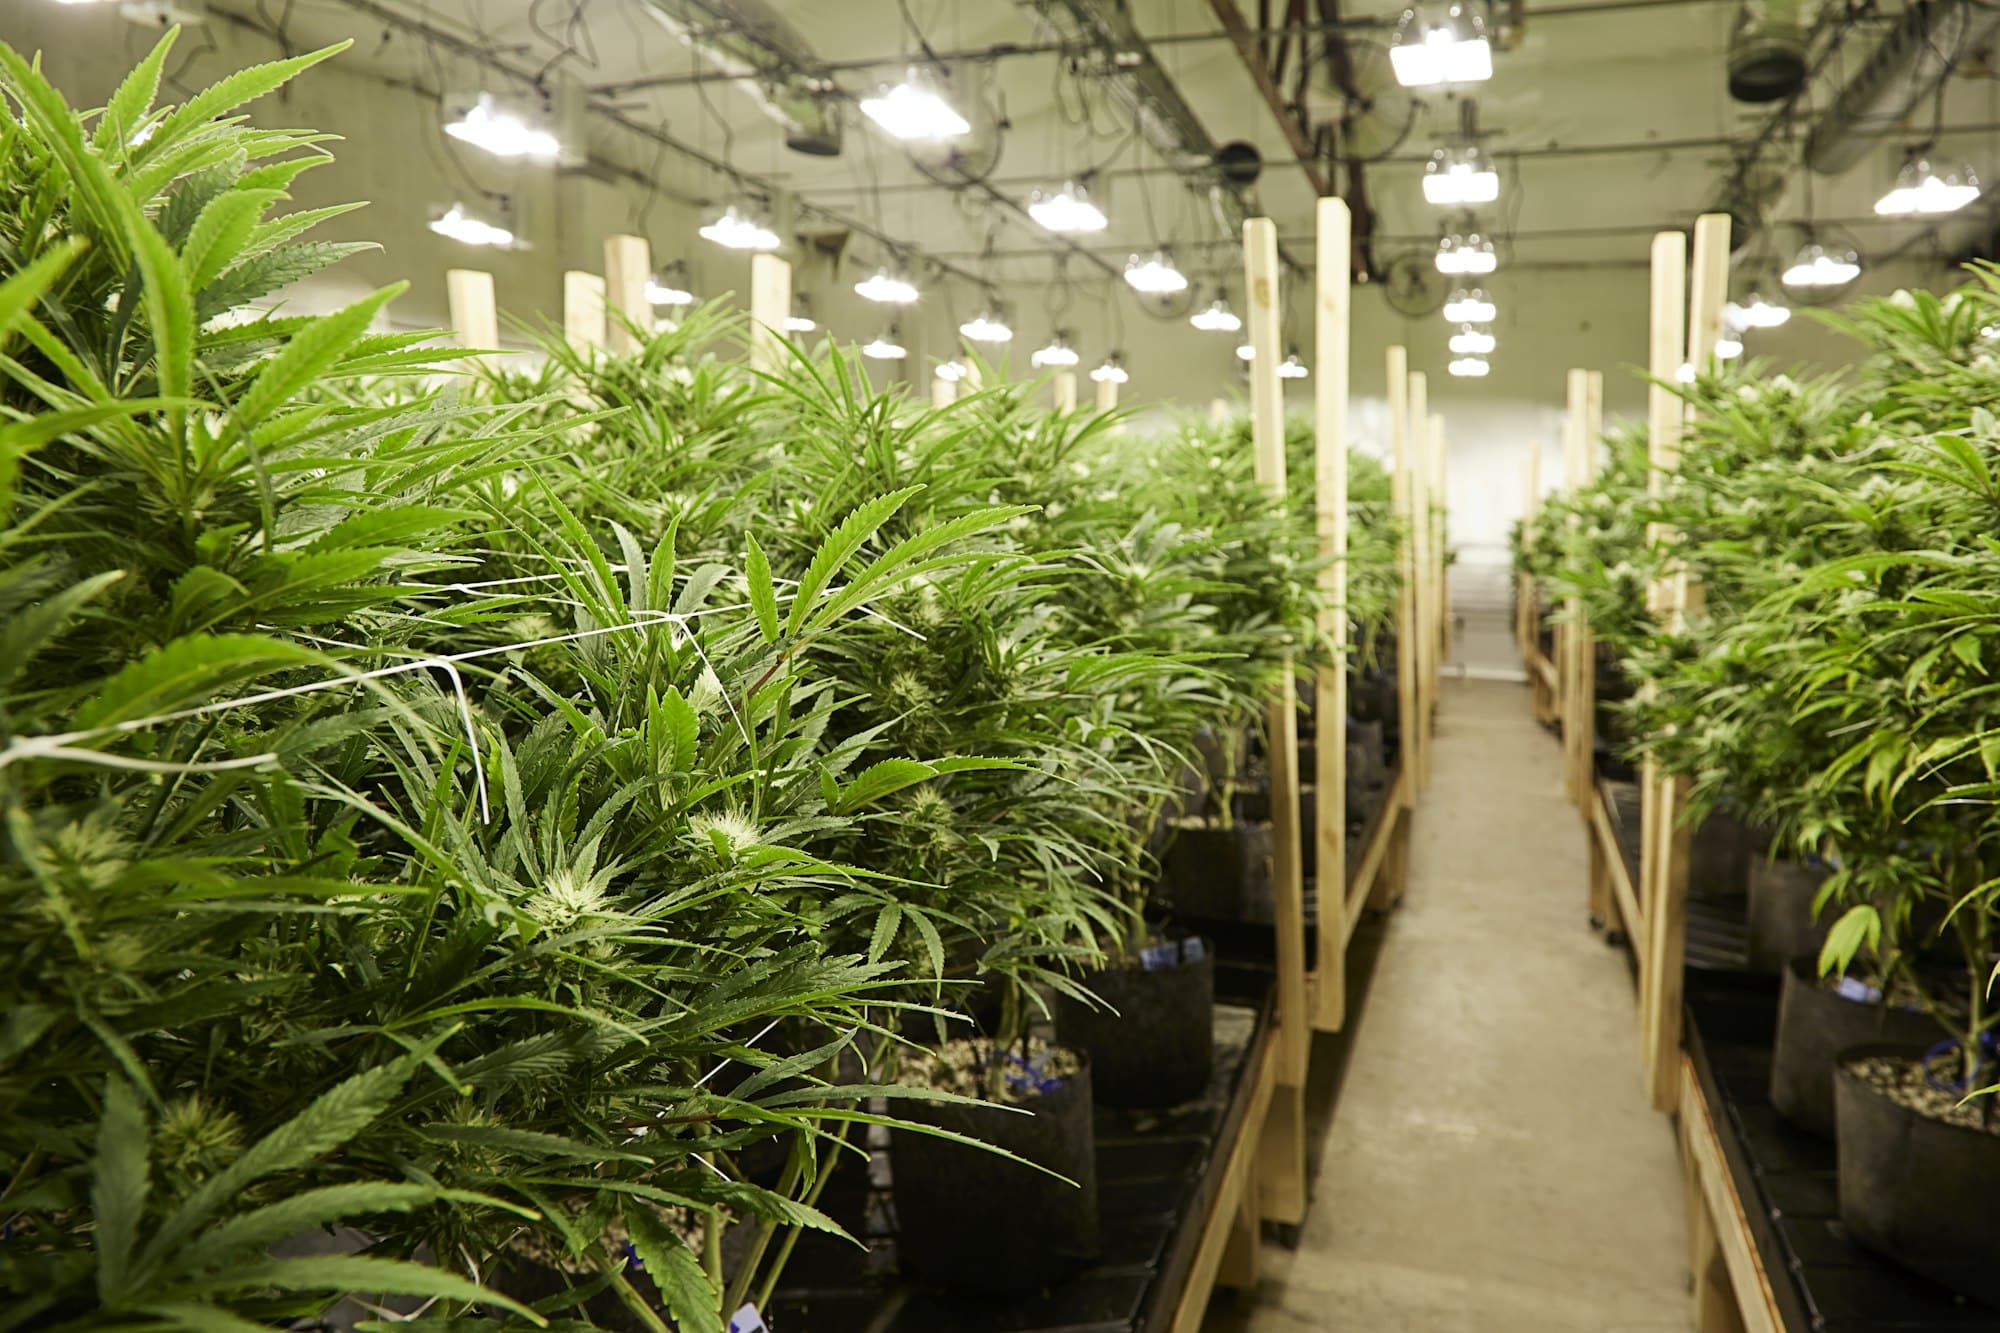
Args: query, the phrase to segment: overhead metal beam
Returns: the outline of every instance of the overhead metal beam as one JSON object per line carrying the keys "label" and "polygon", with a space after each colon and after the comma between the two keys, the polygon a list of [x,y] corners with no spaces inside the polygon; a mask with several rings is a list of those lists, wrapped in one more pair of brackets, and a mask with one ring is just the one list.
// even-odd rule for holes
{"label": "overhead metal beam", "polygon": [[1285,137],[1299,166],[1312,186],[1316,197],[1334,194],[1310,136],[1283,95],[1260,47],[1258,32],[1244,18],[1232,0],[1209,0],[1210,7],[1228,36],[1235,42],[1240,56],[1253,82]]}

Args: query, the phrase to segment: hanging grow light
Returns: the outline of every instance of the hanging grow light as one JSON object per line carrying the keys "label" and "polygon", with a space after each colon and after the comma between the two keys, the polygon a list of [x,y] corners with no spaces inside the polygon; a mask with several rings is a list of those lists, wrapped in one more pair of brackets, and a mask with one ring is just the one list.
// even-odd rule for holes
{"label": "hanging grow light", "polygon": [[1675,378],[1678,383],[1685,384],[1693,384],[1697,378],[1697,372],[1692,363],[1684,362],[1676,369]]}
{"label": "hanging grow light", "polygon": [[1717,340],[1713,349],[1713,354],[1717,360],[1733,360],[1741,357],[1744,352],[1744,345],[1736,333],[1725,331]]}
{"label": "hanging grow light", "polygon": [[1005,319],[1004,314],[998,304],[989,306],[973,319],[959,326],[960,334],[971,341],[996,344],[1010,342],[1015,333]]}
{"label": "hanging grow light", "polygon": [[853,291],[865,299],[878,303],[903,305],[913,303],[918,299],[919,293],[915,285],[905,277],[884,265],[853,286]]}
{"label": "hanging grow light", "polygon": [[731,203],[717,219],[701,227],[698,235],[729,250],[770,251],[779,248],[780,238],[772,229],[749,215],[736,205]]}
{"label": "hanging grow light", "polygon": [[1190,314],[1189,323],[1198,330],[1206,332],[1238,332],[1242,327],[1242,321],[1229,305],[1222,293],[1218,290],[1212,301],[1207,306]]}
{"label": "hanging grow light", "polygon": [[1789,286],[1807,288],[1831,288],[1843,286],[1856,280],[1862,272],[1857,253],[1851,249],[1831,251],[1818,242],[1809,242],[1801,250],[1790,267],[1783,272],[1782,281]]}
{"label": "hanging grow light", "polygon": [[428,223],[429,229],[435,233],[468,245],[504,247],[514,244],[515,236],[511,230],[472,215],[460,203],[455,203]]}
{"label": "hanging grow light", "polygon": [[684,307],[693,304],[697,298],[689,288],[686,265],[680,261],[676,261],[659,273],[648,278],[645,291],[647,301],[655,306]]}
{"label": "hanging grow light", "polygon": [[1724,317],[1741,329],[1772,329],[1783,326],[1791,317],[1790,308],[1770,300],[1760,291],[1753,289],[1740,304],[1734,303],[1725,306]]}
{"label": "hanging grow light", "polygon": [[1081,358],[1071,344],[1065,331],[1058,330],[1052,336],[1049,342],[1031,354],[1031,365],[1035,368],[1067,368],[1076,366]]}
{"label": "hanging grow light", "polygon": [[491,94],[482,92],[461,114],[443,124],[445,132],[452,137],[500,158],[554,159],[560,152],[560,143],[553,133],[530,123],[527,118],[498,104]]}
{"label": "hanging grow light", "polygon": [[950,106],[938,90],[928,70],[912,67],[903,81],[861,101],[861,110],[888,134],[901,141],[935,141],[961,137],[971,132],[970,122]]}
{"label": "hanging grow light", "polygon": [[1491,240],[1474,232],[1466,235],[1448,234],[1440,240],[1435,262],[1438,271],[1448,275],[1484,276],[1497,270],[1497,255]]}
{"label": "hanging grow light", "polygon": [[1310,371],[1295,350],[1291,350],[1275,372],[1280,379],[1302,379],[1308,377]]}
{"label": "hanging grow light", "polygon": [[1135,254],[1130,257],[1124,271],[1124,279],[1134,290],[1143,294],[1160,295],[1174,294],[1186,289],[1190,282],[1178,268],[1165,250],[1161,249],[1144,258]]}
{"label": "hanging grow light", "polygon": [[963,361],[953,358],[940,363],[935,370],[935,375],[938,380],[950,383],[956,383],[966,379],[970,369]]}
{"label": "hanging grow light", "polygon": [[1129,375],[1123,366],[1120,354],[1115,352],[1110,354],[1096,367],[1090,373],[1090,378],[1096,382],[1122,385],[1129,381]]}
{"label": "hanging grow light", "polygon": [[1466,356],[1454,359],[1448,363],[1448,371],[1451,376],[1462,378],[1484,378],[1490,373],[1490,363],[1482,357]]}
{"label": "hanging grow light", "polygon": [[1979,198],[1982,187],[1968,164],[1940,176],[1926,159],[1911,159],[1900,169],[1893,188],[1875,203],[1874,211],[1881,216],[1939,216],[1954,213],[1968,206]]}
{"label": "hanging grow light", "polygon": [[1489,299],[1484,289],[1475,287],[1470,289],[1461,288],[1453,292],[1443,308],[1443,316],[1449,322],[1455,324],[1489,324],[1497,317],[1497,308]]}
{"label": "hanging grow light", "polygon": [[907,355],[907,350],[901,341],[899,329],[893,323],[861,349],[863,356],[877,360],[903,360]]}
{"label": "hanging grow light", "polygon": [[1468,324],[1461,326],[1459,331],[1451,336],[1448,345],[1449,351],[1455,354],[1481,356],[1488,355],[1496,349],[1497,339],[1488,331]]}
{"label": "hanging grow light", "polygon": [[789,333],[807,333],[817,330],[817,323],[812,314],[812,308],[809,296],[803,292],[794,295],[792,312],[784,320],[785,331]]}
{"label": "hanging grow light", "polygon": [[1456,2],[1445,5],[1429,4],[1406,10],[1399,22],[1390,52],[1392,68],[1399,85],[1426,88],[1488,81],[1492,76],[1491,48],[1481,17],[1465,4]]}
{"label": "hanging grow light", "polygon": [[1491,203],[1497,200],[1499,193],[1499,176],[1490,159],[1477,145],[1467,145],[1461,148],[1438,148],[1426,165],[1423,186],[1426,202],[1439,206],[1466,206]]}
{"label": "hanging grow light", "polygon": [[1036,190],[1031,195],[1027,210],[1033,220],[1051,232],[1074,233],[1102,231],[1109,221],[1080,182],[1068,181],[1054,194]]}

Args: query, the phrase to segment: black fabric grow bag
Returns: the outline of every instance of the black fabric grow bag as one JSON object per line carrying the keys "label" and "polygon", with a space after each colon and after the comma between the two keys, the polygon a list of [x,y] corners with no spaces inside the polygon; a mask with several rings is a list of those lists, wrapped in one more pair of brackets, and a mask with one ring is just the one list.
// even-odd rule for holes
{"label": "black fabric grow bag", "polygon": [[1208,1087],[1214,1060],[1214,956],[1207,943],[1193,940],[1195,959],[1187,958],[1187,943],[1174,942],[1158,947],[1172,953],[1172,961],[1149,969],[1138,963],[1085,976],[1082,982],[1115,1012],[1094,1008],[1066,995],[1056,996],[1054,1014],[1058,1041],[1088,1056],[1095,1100],[1110,1107],[1159,1107],[1176,1105],[1201,1095]]}
{"label": "black fabric grow bag", "polygon": [[1772,1105],[1793,1124],[1828,1138],[1835,1133],[1834,1072],[1838,1056],[1846,1049],[1869,1042],[1919,1043],[1934,1039],[1938,1030],[1928,1015],[1881,1004],[1850,999],[1817,984],[1816,957],[1800,957],[1785,967],[1773,1046],[1769,1093]]}

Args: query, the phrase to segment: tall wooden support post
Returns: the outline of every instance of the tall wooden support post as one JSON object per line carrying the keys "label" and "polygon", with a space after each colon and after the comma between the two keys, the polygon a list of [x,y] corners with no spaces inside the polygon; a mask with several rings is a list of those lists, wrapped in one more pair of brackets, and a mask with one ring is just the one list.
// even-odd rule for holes
{"label": "tall wooden support post", "polygon": [[1227,401],[1219,396],[1210,400],[1208,407],[1208,419],[1211,425],[1221,426],[1227,422],[1229,415],[1229,407]]}
{"label": "tall wooden support post", "polygon": [[1391,459],[1392,509],[1402,527],[1397,556],[1398,591],[1396,638],[1400,752],[1397,759],[1404,776],[1401,787],[1405,809],[1414,808],[1415,755],[1418,712],[1416,633],[1416,592],[1412,490],[1412,453],[1410,396],[1411,377],[1407,369],[1407,350],[1394,344],[1386,349],[1386,387],[1389,409]]}
{"label": "tall wooden support post", "polygon": [[1451,620],[1447,581],[1448,561],[1446,481],[1447,444],[1443,416],[1432,414],[1427,439],[1428,488],[1430,493],[1432,604],[1435,623],[1432,630],[1433,648],[1429,686],[1433,725],[1441,697],[1440,687],[1443,664],[1450,654]]}
{"label": "tall wooden support post", "polygon": [[[1518,574],[1516,593],[1516,636],[1519,653],[1530,674],[1531,691],[1536,686],[1533,661],[1538,645],[1538,619],[1537,590],[1531,575],[1524,570]],[[1521,514],[1521,549],[1525,553],[1533,549],[1533,527],[1539,505],[1541,444],[1537,441],[1531,443],[1524,464],[1524,487]]]}
{"label": "tall wooden support post", "polygon": [[462,269],[449,269],[446,274],[448,303],[453,328],[461,346],[470,349],[497,349],[499,340],[494,280],[490,272]]}
{"label": "tall wooden support post", "polygon": [[1115,380],[1108,378],[1101,378],[1095,381],[1095,400],[1096,410],[1100,413],[1114,412],[1117,408],[1119,396],[1119,386]]}
{"label": "tall wooden support post", "polygon": [[1315,679],[1315,846],[1318,935],[1314,1026],[1338,1031],[1345,1019],[1347,908],[1345,816],[1347,719],[1347,655],[1351,630],[1347,601],[1348,500],[1349,488],[1346,425],[1348,408],[1351,305],[1350,269],[1351,215],[1346,202],[1328,197],[1317,204],[1314,412],[1315,522],[1323,603],[1318,626],[1332,659],[1319,665]]}
{"label": "tall wooden support post", "polygon": [[[1579,600],[1572,596],[1564,601],[1565,632],[1558,667],[1561,684],[1561,722],[1565,787],[1570,800],[1586,814],[1591,756],[1586,734],[1591,704],[1584,694],[1582,664],[1589,652],[1589,634]],[[1587,460],[1592,444],[1587,435],[1586,419],[1589,373],[1581,369],[1571,369],[1567,375],[1567,407],[1564,429],[1564,486],[1573,496],[1587,481]]]}
{"label": "tall wooden support post", "polygon": [[1076,411],[1077,402],[1077,382],[1075,372],[1068,370],[1058,370],[1051,378],[1051,383],[1054,412],[1065,413]]}
{"label": "tall wooden support post", "polygon": [[784,327],[792,308],[792,268],[788,261],[775,254],[757,253],[751,257],[751,303],[750,362],[753,369],[769,372],[776,370],[785,359]]}
{"label": "tall wooden support post", "polygon": [[[1642,906],[1646,919],[1645,962],[1641,974],[1645,1077],[1654,1109],[1668,1113],[1677,1107],[1682,1013],[1686,909],[1691,831],[1684,822],[1688,785],[1685,779],[1660,778],[1653,784],[1650,831],[1656,845],[1652,878]],[[1704,214],[1696,223],[1687,332],[1687,361],[1698,368],[1708,366],[1720,335],[1723,303],[1726,299],[1731,225],[1727,214]],[[1677,630],[1701,605],[1701,589],[1684,567],[1672,573],[1657,605]],[[1652,463],[1663,470],[1678,461],[1678,428],[1663,456],[1656,436]]]}
{"label": "tall wooden support post", "polygon": [[931,381],[931,403],[934,408],[940,408],[951,405],[957,398],[958,386],[955,382],[934,374]]}
{"label": "tall wooden support post", "polygon": [[601,349],[606,343],[606,281],[601,275],[571,269],[564,274],[564,297],[563,316],[565,337],[570,346],[579,349]]}
{"label": "tall wooden support post", "polygon": [[1407,639],[1412,652],[1414,712],[1403,717],[1403,732],[1413,760],[1411,770],[1413,795],[1428,788],[1430,773],[1430,738],[1434,703],[1431,687],[1436,650],[1434,588],[1432,581],[1431,501],[1428,459],[1431,420],[1427,398],[1427,377],[1420,371],[1409,375],[1407,442],[1407,461],[1411,555],[1408,567],[1413,585],[1412,614]]}
{"label": "tall wooden support post", "polygon": [[[1307,1002],[1298,772],[1296,688],[1289,660],[1266,710],[1266,741],[1272,821],[1275,956],[1277,975],[1277,1084],[1262,1138],[1261,1163],[1264,1217],[1283,1223],[1301,1223],[1306,1209],[1304,1096],[1312,1018]],[[1284,405],[1280,378],[1280,275],[1275,224],[1268,218],[1252,218],[1243,224],[1250,338],[1256,354],[1251,364],[1251,397],[1255,474],[1259,483],[1282,502],[1287,494]]]}
{"label": "tall wooden support post", "polygon": [[654,323],[653,311],[645,290],[651,275],[650,246],[644,238],[626,235],[611,235],[605,240],[605,283],[609,348],[615,353],[631,351],[640,344],[639,331],[651,330]]}

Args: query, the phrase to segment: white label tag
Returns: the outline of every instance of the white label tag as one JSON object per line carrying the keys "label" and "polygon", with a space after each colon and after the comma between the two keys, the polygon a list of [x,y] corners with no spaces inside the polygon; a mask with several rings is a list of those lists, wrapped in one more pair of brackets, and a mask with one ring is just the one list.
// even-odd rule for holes
{"label": "white label tag", "polygon": [[746,1303],[731,1316],[727,1333],[768,1333],[767,1326],[754,1303]]}

